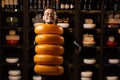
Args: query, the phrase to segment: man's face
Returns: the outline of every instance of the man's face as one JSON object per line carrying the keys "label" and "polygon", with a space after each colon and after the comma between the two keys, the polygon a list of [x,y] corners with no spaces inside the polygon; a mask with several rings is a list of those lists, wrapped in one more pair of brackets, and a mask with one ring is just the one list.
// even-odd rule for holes
{"label": "man's face", "polygon": [[43,19],[45,22],[46,23],[55,23],[57,19],[57,16],[55,11],[51,9],[46,9],[44,13]]}

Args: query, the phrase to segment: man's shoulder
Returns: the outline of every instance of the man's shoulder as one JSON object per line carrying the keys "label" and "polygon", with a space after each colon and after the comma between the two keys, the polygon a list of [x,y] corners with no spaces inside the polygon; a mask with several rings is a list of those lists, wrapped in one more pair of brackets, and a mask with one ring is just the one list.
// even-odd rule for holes
{"label": "man's shoulder", "polygon": [[73,33],[71,33],[68,29],[64,29],[64,32],[62,36],[64,37],[66,41],[74,41],[74,37]]}

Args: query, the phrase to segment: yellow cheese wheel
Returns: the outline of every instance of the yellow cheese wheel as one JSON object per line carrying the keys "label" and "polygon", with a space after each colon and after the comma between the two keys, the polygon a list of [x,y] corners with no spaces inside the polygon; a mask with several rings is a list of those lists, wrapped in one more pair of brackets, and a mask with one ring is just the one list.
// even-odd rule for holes
{"label": "yellow cheese wheel", "polygon": [[54,34],[39,34],[35,36],[35,42],[39,44],[49,44],[62,45],[64,43],[64,39],[63,36]]}
{"label": "yellow cheese wheel", "polygon": [[59,65],[63,63],[63,57],[62,56],[58,56],[48,55],[39,54],[35,54],[34,57],[34,62],[38,64],[52,65]]}
{"label": "yellow cheese wheel", "polygon": [[44,65],[40,65],[36,64],[34,67],[34,71],[39,74],[44,75],[62,75],[64,72],[64,68],[61,66],[52,66]]}
{"label": "yellow cheese wheel", "polygon": [[36,34],[46,33],[51,34],[62,34],[63,32],[63,28],[57,25],[53,24],[37,24],[39,25],[35,26],[34,31]]}
{"label": "yellow cheese wheel", "polygon": [[54,55],[62,55],[64,53],[64,49],[63,46],[59,45],[55,45],[45,44],[37,44],[35,47],[35,52],[39,54],[43,54]]}

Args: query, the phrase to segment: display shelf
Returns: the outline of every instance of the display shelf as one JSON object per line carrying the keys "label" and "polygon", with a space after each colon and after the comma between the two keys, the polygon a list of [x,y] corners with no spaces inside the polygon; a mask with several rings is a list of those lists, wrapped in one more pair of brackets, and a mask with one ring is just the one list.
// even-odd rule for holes
{"label": "display shelf", "polygon": [[[81,48],[81,52],[78,54],[74,53],[72,57],[73,61],[69,64],[70,69],[72,73],[71,74],[71,80],[82,80],[80,73],[83,71],[92,71],[93,73],[92,80],[107,80],[106,76],[118,76],[118,80],[120,79],[120,63],[116,64],[110,64],[107,59],[120,59],[120,42],[119,44],[120,37],[119,39],[120,33],[120,23],[114,24],[110,24],[108,23],[110,15],[111,15],[113,19],[118,13],[118,18],[120,18],[120,9],[119,11],[120,5],[120,1],[118,0],[110,0],[112,1],[106,0],[59,0],[61,2],[57,2],[58,0],[22,0],[18,1],[18,3],[14,8],[10,8],[14,6],[12,5],[4,4],[2,3],[6,0],[1,0],[0,3],[0,55],[0,80],[8,80],[8,70],[13,69],[20,69],[22,72],[22,80],[34,80],[31,78],[35,75],[37,75],[34,71],[33,67],[34,67],[33,57],[35,54],[34,47],[35,45],[34,38],[36,34],[34,32],[33,18],[35,18],[37,14],[41,14],[41,19],[42,19],[44,7],[48,5],[49,5],[53,6],[56,10],[59,18],[59,20],[63,20],[61,22],[65,22],[64,20],[69,20],[67,21],[70,25],[69,28],[68,28],[74,36],[77,42],[80,44]],[[8,45],[6,42],[5,36],[8,34],[9,30],[16,30],[16,34],[20,36],[20,43],[16,45]],[[19,62],[14,64],[6,63],[5,58],[10,56],[19,57],[20,61]],[[95,44],[91,46],[91,45],[87,46],[83,44],[84,39],[83,39],[85,34],[89,34],[89,36],[88,40],[93,40],[94,37]],[[115,46],[108,46],[107,43],[109,37],[115,38],[115,40],[118,44]],[[94,58],[97,62],[93,64],[87,64],[82,61],[86,58]],[[85,28],[84,25],[86,23],[85,19],[89,19],[87,23],[94,23],[96,26],[92,28]],[[65,3],[65,7],[61,7],[62,3]],[[70,3],[70,5],[69,9],[66,5],[69,5],[67,4]],[[72,4],[73,7],[71,7]],[[41,4],[43,5],[38,5]],[[115,7],[110,7],[113,6]],[[16,10],[17,7],[17,12]]]}
{"label": "display shelf", "polygon": [[[112,67],[109,69],[114,69],[114,67],[115,65],[117,69],[120,69],[119,64],[112,64],[108,62],[108,59],[118,59],[118,61],[120,57],[119,52],[119,22],[118,24],[114,24],[108,23],[109,19],[109,18],[113,17],[111,18],[117,17],[118,21],[119,19],[119,10],[114,10],[117,8],[115,7],[108,10],[108,6],[109,6],[110,9],[110,5],[106,5],[106,1],[110,2],[107,0],[98,0],[98,3],[100,4],[96,4],[94,5],[96,6],[91,6],[95,3],[97,3],[97,0],[96,2],[92,0],[80,0],[80,5],[81,3],[80,9],[77,9],[80,11],[78,15],[79,15],[79,20],[78,18],[79,25],[78,23],[79,31],[78,29],[79,37],[79,42],[82,48],[81,49],[79,65],[81,67],[78,69],[83,70],[84,70],[84,67],[88,67],[88,68],[94,65],[94,67],[96,66],[98,70],[98,74],[96,76],[98,77],[94,78],[92,78],[92,80],[96,80],[96,78],[99,80],[107,80],[107,79],[103,74],[107,75],[107,71],[107,67]],[[87,39],[84,37],[83,36],[85,33],[90,34],[92,34],[96,43],[94,46],[84,46],[83,44],[84,38]],[[97,63],[95,64],[91,64],[90,65],[83,62],[84,58],[88,58],[88,57],[92,58],[91,57],[96,59],[97,61]],[[93,23],[96,24],[96,27],[94,28],[89,27],[85,28],[84,26],[85,22],[88,23],[85,19],[89,19],[93,20]],[[113,38],[112,37],[114,38],[114,42],[117,42],[117,45],[112,46],[112,45],[108,43],[109,38]],[[99,9],[97,9],[93,9],[96,7],[99,5]],[[109,2],[115,6],[116,3]],[[89,43],[87,44],[90,44],[90,36],[88,39]],[[119,80],[119,73],[115,73],[118,75],[118,79],[116,80]],[[108,73],[112,73],[112,71],[108,70],[109,71]],[[80,75],[80,80],[82,80],[81,76]],[[93,42],[94,41],[91,41],[91,45]],[[95,69],[95,68],[93,68],[94,71]],[[92,23],[90,22],[89,22],[90,24]],[[78,2],[77,4],[79,4]],[[75,28],[77,28],[76,26]],[[105,73],[104,71],[105,69]],[[100,2],[102,3],[99,3]],[[104,9],[105,8],[107,9]],[[98,75],[100,76],[97,76]]]}

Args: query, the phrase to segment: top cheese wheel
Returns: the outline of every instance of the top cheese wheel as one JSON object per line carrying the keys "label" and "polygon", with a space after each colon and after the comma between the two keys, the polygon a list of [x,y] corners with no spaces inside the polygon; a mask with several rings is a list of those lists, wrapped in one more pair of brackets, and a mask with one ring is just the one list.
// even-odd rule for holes
{"label": "top cheese wheel", "polygon": [[63,33],[63,28],[57,25],[53,24],[38,24],[40,25],[36,25],[34,29],[34,32],[37,34],[45,33],[46,35],[46,33],[49,34],[59,34],[59,35]]}

